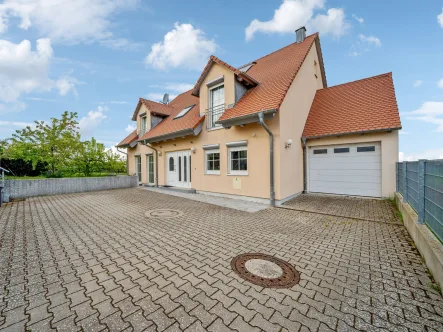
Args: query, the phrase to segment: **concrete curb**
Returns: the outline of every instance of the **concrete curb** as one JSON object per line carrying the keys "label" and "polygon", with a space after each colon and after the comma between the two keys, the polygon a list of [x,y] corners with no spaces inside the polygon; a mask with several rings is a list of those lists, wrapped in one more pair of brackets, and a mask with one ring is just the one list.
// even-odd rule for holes
{"label": "concrete curb", "polygon": [[424,259],[427,266],[431,272],[435,280],[443,287],[443,245],[428,228],[425,224],[418,224],[418,216],[408,203],[404,202],[402,195],[397,192],[395,198],[399,210],[402,214],[404,224],[408,231],[421,255]]}

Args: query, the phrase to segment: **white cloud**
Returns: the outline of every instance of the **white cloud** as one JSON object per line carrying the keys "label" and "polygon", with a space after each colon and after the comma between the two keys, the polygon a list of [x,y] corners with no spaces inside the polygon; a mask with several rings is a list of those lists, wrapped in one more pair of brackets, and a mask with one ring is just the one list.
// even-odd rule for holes
{"label": "white cloud", "polygon": [[16,112],[20,112],[26,109],[26,104],[22,102],[17,101],[17,102],[4,103],[0,103],[0,114],[7,113]]}
{"label": "white cloud", "polygon": [[403,152],[399,152],[399,161],[416,161],[422,159],[426,159],[430,160],[437,159],[443,159],[443,148],[439,149],[431,149],[423,151],[424,152],[410,154],[406,154]]}
{"label": "white cloud", "polygon": [[179,24],[178,22],[174,24],[174,28],[165,35],[163,41],[156,43],[152,46],[151,51],[145,58],[145,64],[161,70],[167,70],[171,68],[182,67],[189,69],[202,70],[210,54],[214,53],[218,47],[214,40],[207,39],[203,31],[190,24]]}
{"label": "white cloud", "polygon": [[352,45],[351,49],[350,56],[358,56],[366,52],[370,51],[374,47],[378,48],[382,46],[380,39],[374,36],[366,36],[362,34],[358,34],[358,40]]}
{"label": "white cloud", "polygon": [[380,39],[374,36],[366,36],[362,34],[358,34],[360,35],[358,36],[361,42],[362,41],[364,43],[375,46],[376,47],[381,47],[382,43],[381,43]]}
{"label": "white cloud", "polygon": [[136,0],[5,0],[0,6],[0,33],[6,32],[10,23],[18,19],[20,20],[18,27],[24,30],[31,28],[35,28],[41,36],[49,37],[56,42],[62,42],[71,44],[83,42],[88,43],[100,40],[112,39],[113,35],[110,30],[111,24],[111,16],[123,10],[134,8],[138,1]]}
{"label": "white cloud", "polygon": [[278,9],[275,10],[273,18],[268,21],[262,21],[255,19],[251,22],[245,30],[246,40],[251,40],[256,32],[273,33],[292,33],[301,26],[307,26],[308,30],[317,31],[324,35],[330,34],[334,37],[339,37],[346,33],[350,26],[345,19],[345,15],[343,9],[339,8],[331,8],[324,14],[318,14],[314,17],[316,11],[324,9],[324,0],[284,0]]}
{"label": "white cloud", "polygon": [[441,27],[443,28],[443,9],[442,7],[442,12],[441,14],[437,16],[437,19]]}
{"label": "white cloud", "polygon": [[410,132],[402,130],[401,131],[400,129],[399,134],[404,135],[409,135],[410,133]]}
{"label": "white cloud", "polygon": [[423,83],[423,81],[421,80],[416,80],[413,85],[414,87],[418,87],[422,85]]}
{"label": "white cloud", "polygon": [[84,117],[80,119],[79,123],[80,133],[83,135],[89,136],[93,136],[96,128],[107,118],[107,115],[103,114],[109,109],[107,107],[99,106],[98,106],[96,110],[90,111],[88,112],[87,116]]}
{"label": "white cloud", "polygon": [[2,108],[8,108],[7,104],[13,104],[18,102],[19,97],[23,94],[34,92],[43,92],[52,90],[54,88],[58,89],[61,95],[64,95],[71,91],[75,91],[75,86],[78,82],[75,78],[69,77],[62,77],[54,82],[49,76],[49,70],[50,64],[53,58],[53,52],[50,39],[38,39],[36,45],[36,51],[32,50],[30,41],[24,39],[19,45],[6,40],[0,40],[0,101],[5,103]]}
{"label": "white cloud", "polygon": [[31,127],[35,125],[36,124],[28,122],[12,121],[0,121],[0,127],[14,127],[23,128],[28,126],[32,126]]}
{"label": "white cloud", "polygon": [[364,22],[364,19],[361,17],[356,16],[358,15],[352,14],[352,17],[356,20],[361,24],[365,23]]}
{"label": "white cloud", "polygon": [[419,109],[411,112],[406,113],[408,119],[413,120],[418,120],[437,125],[436,132],[443,132],[443,102],[437,102],[429,101],[424,103]]}
{"label": "white cloud", "polygon": [[188,91],[193,88],[194,88],[194,86],[193,84],[185,83],[168,83],[165,85],[165,89],[169,91],[174,91],[180,93],[187,91]]}
{"label": "white cloud", "polygon": [[132,124],[129,124],[125,129],[126,132],[128,133],[132,133],[136,128],[136,126]]}
{"label": "white cloud", "polygon": [[437,86],[441,89],[443,89],[443,78],[441,79],[437,82]]}

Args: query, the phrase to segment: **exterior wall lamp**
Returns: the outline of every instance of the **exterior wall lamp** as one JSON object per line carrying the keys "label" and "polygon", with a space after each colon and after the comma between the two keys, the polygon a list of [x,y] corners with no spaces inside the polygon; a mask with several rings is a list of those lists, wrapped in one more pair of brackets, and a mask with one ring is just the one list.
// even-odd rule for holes
{"label": "exterior wall lamp", "polygon": [[290,147],[292,144],[293,143],[292,139],[288,139],[285,143],[285,147],[286,149]]}
{"label": "exterior wall lamp", "polygon": [[195,154],[196,149],[194,148],[196,147],[191,147],[191,149],[190,149],[193,154]]}

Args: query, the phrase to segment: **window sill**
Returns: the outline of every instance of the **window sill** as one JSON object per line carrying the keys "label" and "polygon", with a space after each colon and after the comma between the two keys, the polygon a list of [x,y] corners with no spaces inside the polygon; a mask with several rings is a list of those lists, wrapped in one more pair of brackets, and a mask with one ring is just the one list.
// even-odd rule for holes
{"label": "window sill", "polygon": [[230,176],[246,176],[250,175],[246,172],[247,173],[228,173],[225,175]]}
{"label": "window sill", "polygon": [[216,127],[208,129],[207,128],[207,132],[214,131],[222,129],[224,129],[224,127],[222,126],[218,127]]}
{"label": "window sill", "polygon": [[204,175],[215,175],[220,176],[220,172],[216,173],[211,173],[205,172]]}

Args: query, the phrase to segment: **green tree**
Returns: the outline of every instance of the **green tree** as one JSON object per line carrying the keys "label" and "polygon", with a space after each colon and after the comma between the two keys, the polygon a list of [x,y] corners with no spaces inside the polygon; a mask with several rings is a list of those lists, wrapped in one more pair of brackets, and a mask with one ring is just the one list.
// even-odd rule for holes
{"label": "green tree", "polygon": [[46,169],[50,171],[53,175],[67,166],[73,156],[77,154],[81,146],[80,137],[78,130],[77,113],[69,112],[64,112],[60,119],[53,118],[47,123],[43,121],[35,121],[35,126],[29,126],[16,132],[11,139],[11,143],[8,149],[8,155],[10,159],[22,159],[31,163],[34,170],[38,163],[46,165]]}
{"label": "green tree", "polygon": [[115,152],[110,149],[109,148],[106,152],[105,161],[107,170],[117,173],[125,173],[126,171],[126,160],[119,154]]}
{"label": "green tree", "polygon": [[90,176],[92,173],[101,172],[105,168],[106,164],[106,157],[105,146],[101,143],[96,142],[95,138],[91,138],[91,140],[82,142],[78,151],[73,159],[73,164],[74,168],[82,173],[86,176]]}

